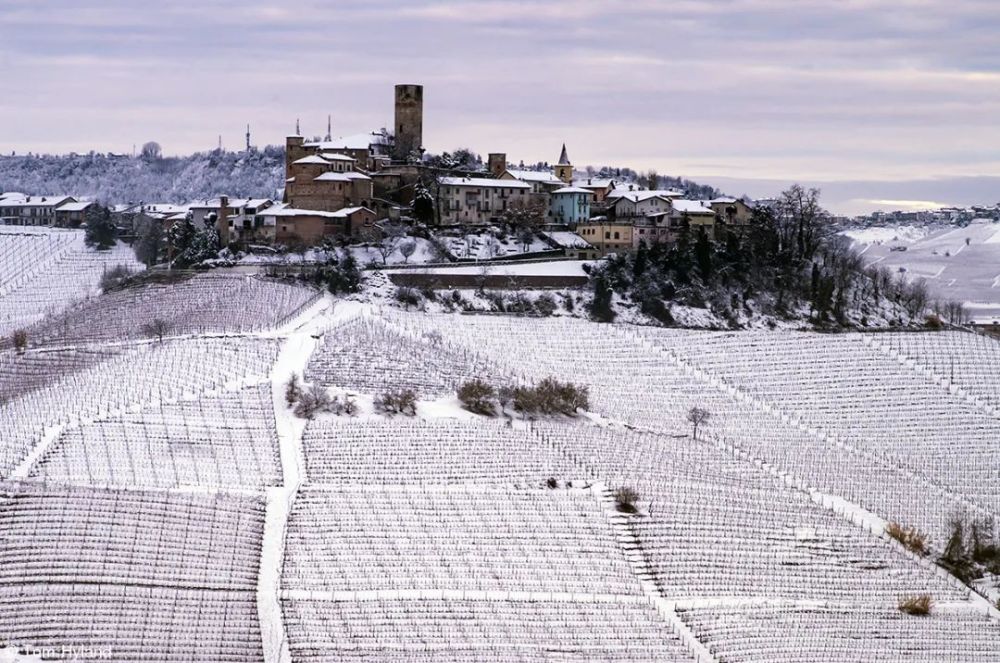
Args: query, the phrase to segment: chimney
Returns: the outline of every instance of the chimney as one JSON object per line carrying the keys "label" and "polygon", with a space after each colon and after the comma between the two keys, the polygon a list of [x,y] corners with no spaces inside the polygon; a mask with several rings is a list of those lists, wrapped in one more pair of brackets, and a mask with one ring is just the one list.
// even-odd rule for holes
{"label": "chimney", "polygon": [[219,201],[219,210],[217,216],[216,227],[219,234],[221,246],[226,247],[229,243],[228,201],[229,202],[228,196],[221,194]]}

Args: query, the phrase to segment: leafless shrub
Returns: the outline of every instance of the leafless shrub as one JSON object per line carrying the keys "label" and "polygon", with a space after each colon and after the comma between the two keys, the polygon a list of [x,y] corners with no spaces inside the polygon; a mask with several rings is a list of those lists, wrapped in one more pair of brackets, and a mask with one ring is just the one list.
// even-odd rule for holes
{"label": "leafless shrub", "polygon": [[459,400],[462,404],[463,408],[477,414],[492,416],[496,416],[496,389],[488,383],[477,378],[465,382],[459,387],[457,395]]}
{"label": "leafless shrub", "polygon": [[639,495],[634,489],[627,487],[619,487],[613,494],[617,510],[624,513],[635,513],[637,510],[635,504],[639,499]]}
{"label": "leafless shrub", "polygon": [[697,439],[699,427],[710,419],[711,413],[705,409],[698,407],[691,407],[686,416],[687,421],[691,423],[693,428],[693,438]]}
{"label": "leafless shrub", "polygon": [[898,604],[898,609],[903,613],[916,616],[925,616],[930,614],[933,604],[933,600],[931,596],[927,594],[901,598]]}
{"label": "leafless shrub", "polygon": [[22,329],[18,329],[13,334],[13,340],[14,346],[18,354],[23,353],[27,347],[28,343],[28,335],[26,330]]}
{"label": "leafless shrub", "polygon": [[926,540],[926,536],[914,527],[905,527],[895,522],[890,522],[885,529],[886,534],[892,538],[898,541],[911,551],[919,555],[923,555],[927,553]]}
{"label": "leafless shrub", "polygon": [[387,392],[375,400],[374,404],[377,411],[391,416],[397,414],[402,414],[408,416],[415,416],[417,396],[416,392],[411,389],[400,389]]}
{"label": "leafless shrub", "polygon": [[157,338],[158,342],[162,343],[164,335],[169,331],[170,327],[168,322],[160,318],[156,318],[150,322],[143,325],[141,329],[142,333],[147,337],[153,338],[153,337]]}

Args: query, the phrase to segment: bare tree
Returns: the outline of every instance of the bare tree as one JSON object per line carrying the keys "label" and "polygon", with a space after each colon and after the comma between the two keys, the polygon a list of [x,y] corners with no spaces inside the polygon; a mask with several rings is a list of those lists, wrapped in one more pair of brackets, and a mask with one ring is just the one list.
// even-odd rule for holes
{"label": "bare tree", "polygon": [[18,354],[22,354],[27,347],[28,341],[28,335],[26,330],[22,329],[18,329],[13,334],[13,338],[14,346]]}
{"label": "bare tree", "polygon": [[405,230],[401,225],[388,223],[382,226],[382,237],[375,247],[382,259],[383,265],[387,265],[388,259],[406,235]]}
{"label": "bare tree", "polygon": [[487,251],[488,257],[493,258],[499,254],[500,248],[500,243],[498,239],[490,233],[485,240],[485,244]]}
{"label": "bare tree", "polygon": [[512,228],[522,246],[522,250],[526,252],[534,238],[535,234],[545,222],[546,211],[544,203],[539,201],[533,201],[526,203],[514,202],[501,215],[501,220]]}
{"label": "bare tree", "polygon": [[401,243],[399,247],[399,250],[404,259],[404,263],[408,263],[409,258],[416,252],[417,245],[415,240],[408,240]]}
{"label": "bare tree", "polygon": [[164,335],[169,331],[170,327],[168,322],[160,318],[156,318],[150,322],[143,325],[142,330],[143,334],[148,337],[156,337],[159,343],[162,343]]}
{"label": "bare tree", "polygon": [[162,151],[160,144],[155,141],[149,141],[142,146],[141,153],[142,158],[146,160],[156,160],[161,157]]}
{"label": "bare tree", "polygon": [[693,438],[697,439],[699,426],[707,422],[711,415],[707,410],[699,407],[691,407],[686,416],[687,421],[691,423],[693,427]]}

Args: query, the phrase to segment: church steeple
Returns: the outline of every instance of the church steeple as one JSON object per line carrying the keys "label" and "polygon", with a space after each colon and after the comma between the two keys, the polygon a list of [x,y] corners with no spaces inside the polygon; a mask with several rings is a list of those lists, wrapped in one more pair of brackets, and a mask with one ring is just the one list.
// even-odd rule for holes
{"label": "church steeple", "polygon": [[554,173],[556,177],[564,182],[568,185],[572,184],[573,174],[573,167],[569,160],[565,142],[562,147],[561,154],[558,163],[554,168]]}
{"label": "church steeple", "polygon": [[328,142],[332,141],[332,122],[331,115],[328,115],[327,131],[325,136],[324,141]]}
{"label": "church steeple", "polygon": [[572,165],[568,157],[567,149],[565,143],[563,143],[560,157],[557,165]]}

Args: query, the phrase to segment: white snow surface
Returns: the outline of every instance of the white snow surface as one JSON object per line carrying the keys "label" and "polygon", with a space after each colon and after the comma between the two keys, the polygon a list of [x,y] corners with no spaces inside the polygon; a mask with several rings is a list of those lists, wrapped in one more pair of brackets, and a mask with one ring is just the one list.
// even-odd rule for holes
{"label": "white snow surface", "polygon": [[1000,320],[1000,224],[987,220],[976,220],[966,227],[944,226],[923,226],[877,227],[845,232],[869,264],[883,266],[911,280],[925,279],[932,294],[935,298],[962,302],[969,311],[974,322],[987,323]]}

